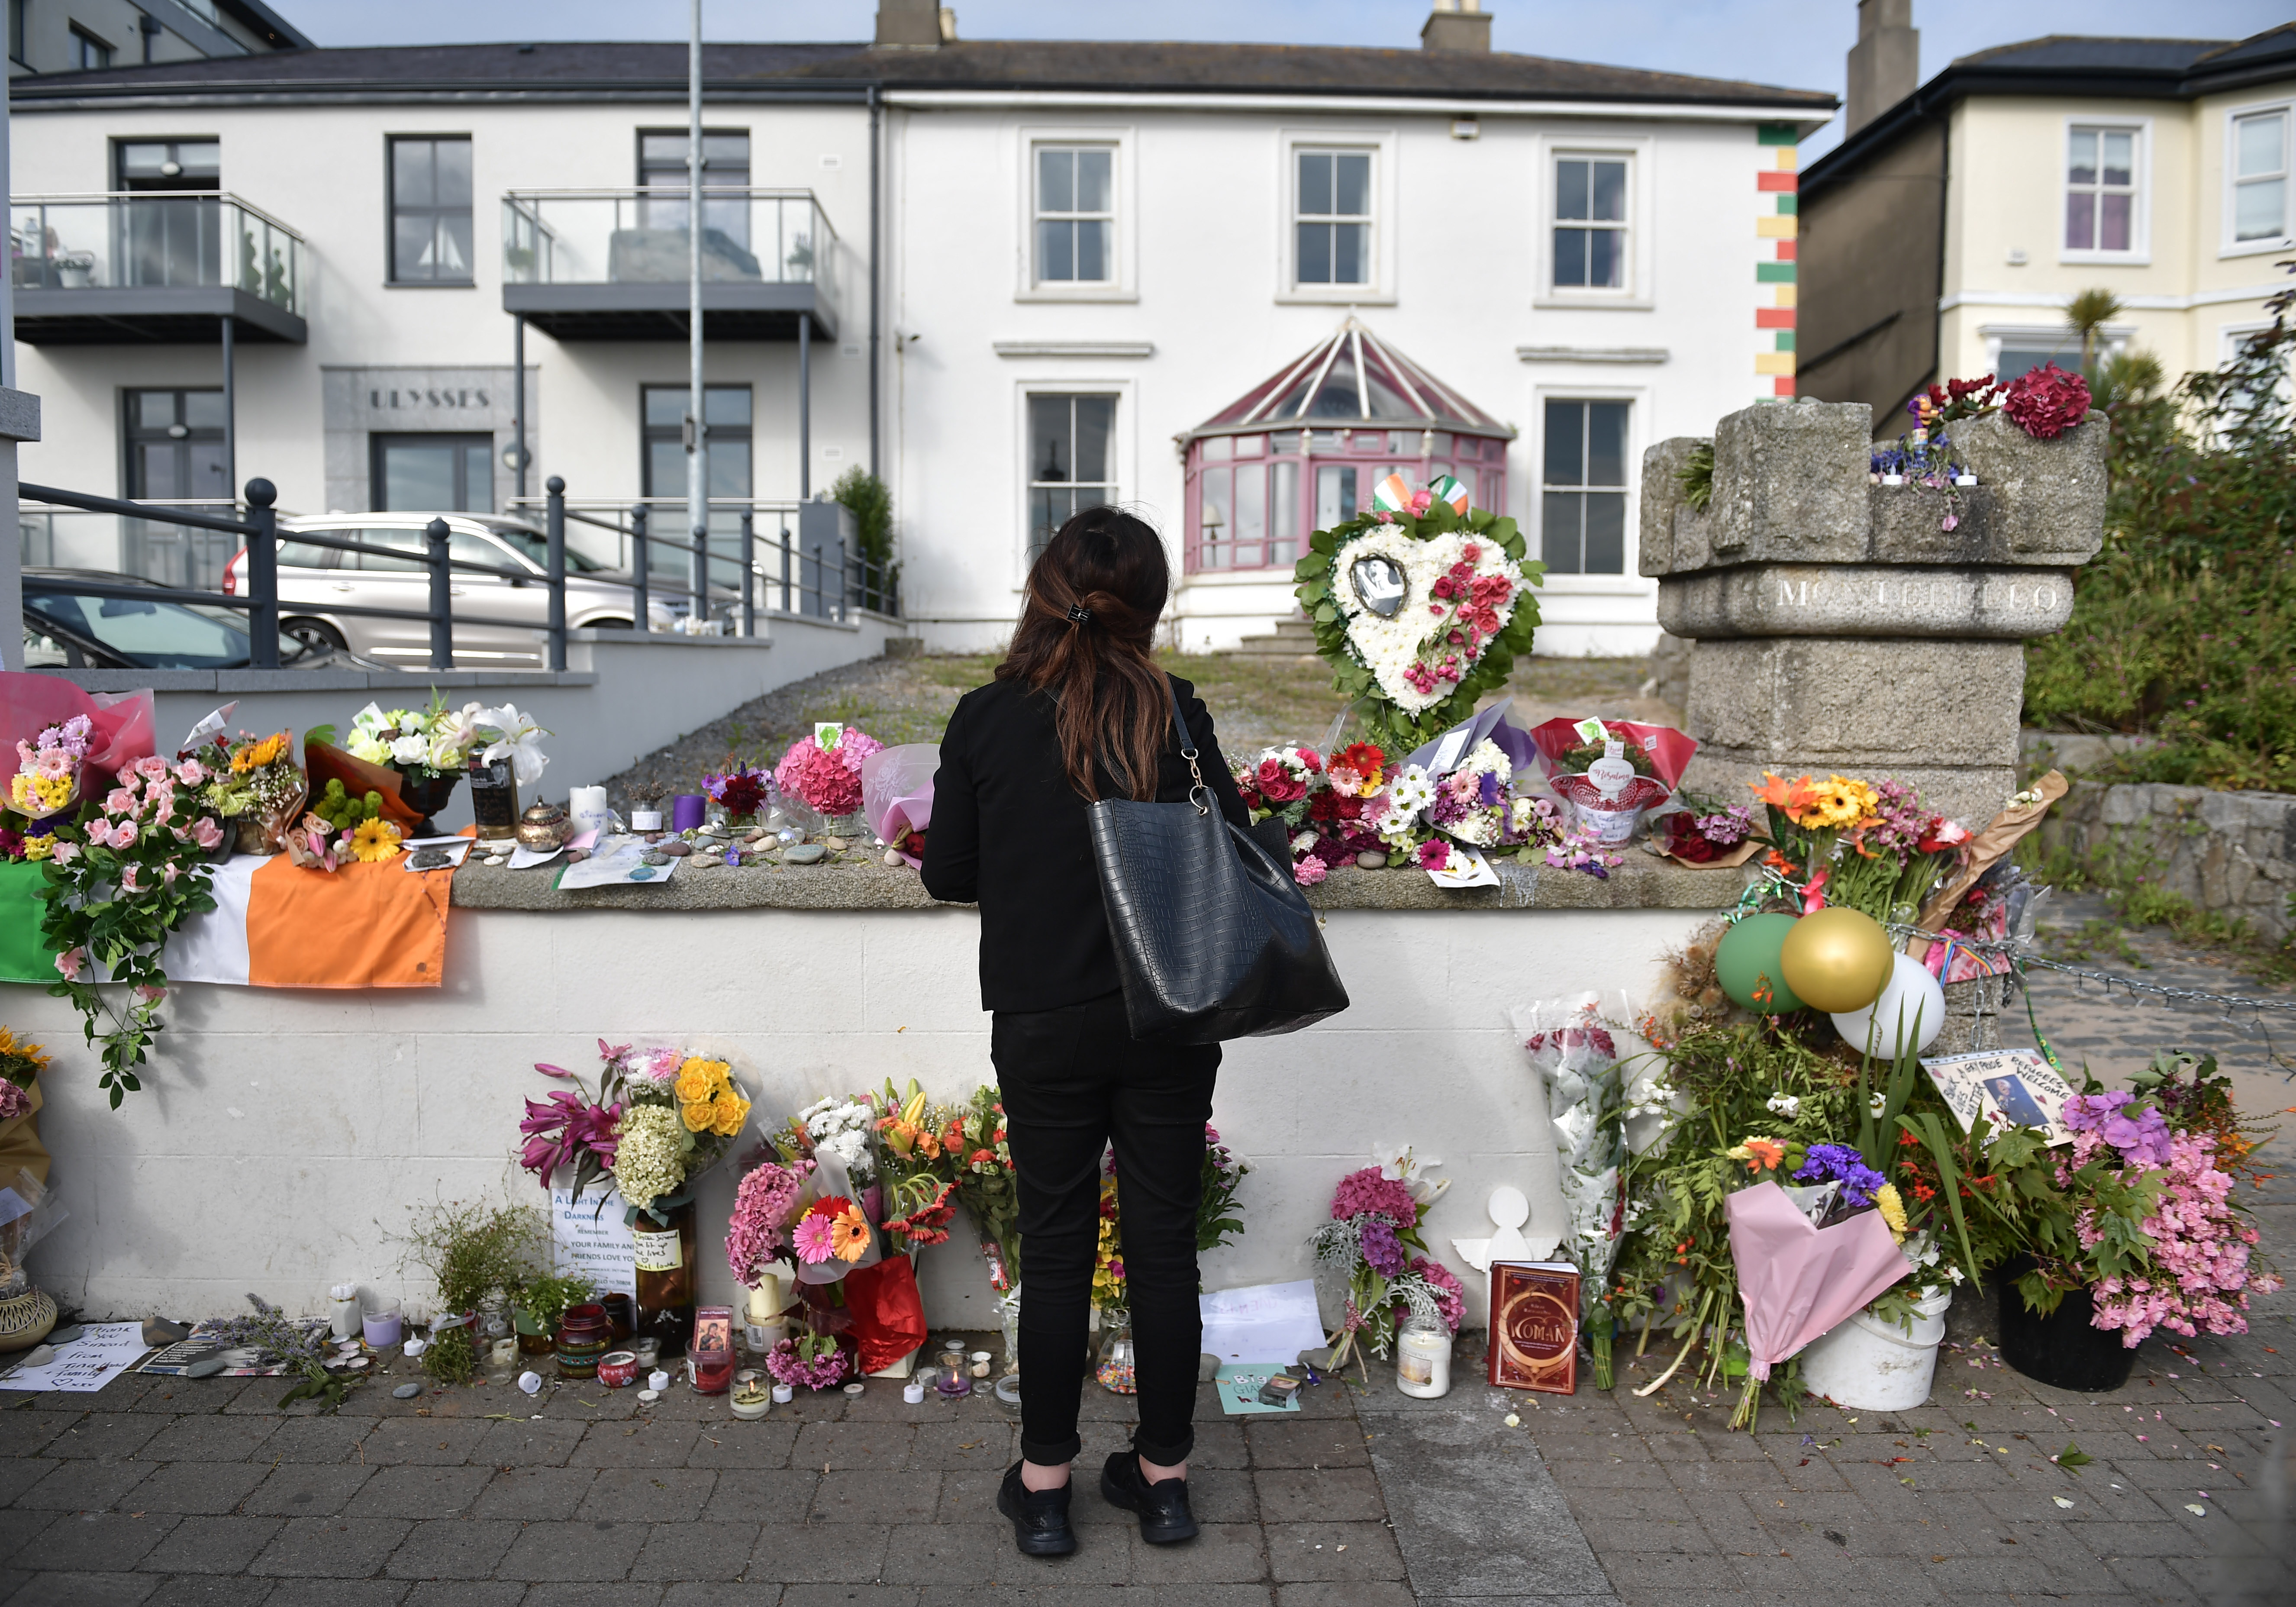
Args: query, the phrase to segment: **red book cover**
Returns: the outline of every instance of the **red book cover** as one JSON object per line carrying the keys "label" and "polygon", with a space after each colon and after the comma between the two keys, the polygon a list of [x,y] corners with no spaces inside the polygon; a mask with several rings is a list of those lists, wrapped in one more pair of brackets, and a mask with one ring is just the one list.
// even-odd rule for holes
{"label": "red book cover", "polygon": [[1488,1382],[1495,1386],[1568,1395],[1575,1393],[1580,1286],[1579,1272],[1568,1262],[1521,1263],[1494,1262],[1489,1272],[1490,1330]]}

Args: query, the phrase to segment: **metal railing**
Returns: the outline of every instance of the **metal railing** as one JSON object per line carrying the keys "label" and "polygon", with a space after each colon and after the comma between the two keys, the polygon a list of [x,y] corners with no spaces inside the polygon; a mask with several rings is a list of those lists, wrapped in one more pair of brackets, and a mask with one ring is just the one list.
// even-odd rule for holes
{"label": "metal railing", "polygon": [[[655,594],[684,598],[693,619],[724,619],[731,634],[754,637],[759,613],[848,620],[856,609],[898,619],[900,606],[898,567],[867,559],[843,540],[806,537],[795,529],[803,504],[733,498],[709,498],[709,520],[699,540],[659,533],[662,524],[685,518],[684,498],[569,501],[562,477],[552,476],[544,498],[512,499],[513,510],[539,509],[554,550],[562,549],[568,521],[615,536],[614,562],[629,571],[636,595],[634,615],[644,621]],[[665,553],[684,555],[683,576],[656,562]],[[699,596],[693,580],[697,572],[708,578]]]}
{"label": "metal railing", "polygon": [[131,518],[19,501],[20,562],[23,566],[114,570],[181,589],[209,590],[219,588],[226,565],[242,544],[233,536],[189,525],[172,516],[177,511],[244,522],[247,515],[239,504],[228,498],[146,499],[139,504],[157,516]]}
{"label": "metal railing", "polygon": [[[504,199],[504,277],[506,283],[685,285],[690,271],[688,191],[680,187],[535,190],[507,193]],[[814,284],[824,300],[833,304],[835,233],[811,192],[703,187],[701,206],[701,272],[705,282]]]}
{"label": "metal railing", "polygon": [[10,210],[12,282],[16,288],[52,290],[167,287],[231,287],[300,316],[304,242],[297,233],[245,201],[227,193],[105,193],[13,197]]}
{"label": "metal railing", "polygon": [[[28,483],[18,487],[22,497],[59,507],[147,521],[163,513],[167,523],[237,537],[244,545],[243,580],[226,574],[223,588],[167,588],[168,599],[238,610],[247,613],[251,668],[278,668],[281,610],[278,587],[276,490],[270,481],[257,478],[244,487],[248,517],[239,520]],[[426,607],[419,611],[328,603],[321,612],[363,617],[428,620],[430,670],[455,668],[452,576],[474,572],[524,583],[533,578],[527,571],[449,557],[450,527],[436,517],[425,528],[425,552],[418,560],[430,572]],[[545,572],[549,591],[548,663],[554,671],[567,668],[562,525],[550,536]],[[26,595],[74,595],[147,602],[155,598],[153,587],[25,573],[21,586]],[[406,551],[314,531],[296,530],[290,538],[297,544],[407,562]],[[458,616],[463,623],[526,627],[529,621],[464,614]]]}

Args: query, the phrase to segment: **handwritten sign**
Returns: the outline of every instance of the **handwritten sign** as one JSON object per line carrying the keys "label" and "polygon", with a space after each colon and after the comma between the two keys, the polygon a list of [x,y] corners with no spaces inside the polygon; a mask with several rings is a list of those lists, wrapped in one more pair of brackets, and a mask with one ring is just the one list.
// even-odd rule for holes
{"label": "handwritten sign", "polygon": [[144,1343],[139,1322],[86,1324],[80,1339],[57,1348],[53,1360],[39,1367],[19,1366],[0,1377],[0,1389],[94,1393],[142,1358],[151,1348]]}
{"label": "handwritten sign", "polygon": [[578,1200],[570,1188],[553,1188],[551,1208],[554,1267],[561,1274],[578,1274],[587,1278],[599,1293],[619,1291],[635,1295],[635,1242],[625,1220],[625,1204],[618,1191],[605,1193],[603,1207],[594,1186]]}

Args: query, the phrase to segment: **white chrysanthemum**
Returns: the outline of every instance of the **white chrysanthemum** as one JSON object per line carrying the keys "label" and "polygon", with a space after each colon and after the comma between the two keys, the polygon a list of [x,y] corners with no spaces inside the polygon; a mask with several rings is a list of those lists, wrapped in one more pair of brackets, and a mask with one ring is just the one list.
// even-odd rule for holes
{"label": "white chrysanthemum", "polygon": [[1434,796],[1433,785],[1425,769],[1418,765],[1408,765],[1400,771],[1388,787],[1391,819],[1399,818],[1406,822],[1423,811],[1432,803]]}
{"label": "white chrysanthemum", "polygon": [[1772,1095],[1766,1103],[1766,1108],[1773,1112],[1792,1119],[1797,1116],[1800,1102],[1800,1097],[1779,1092]]}

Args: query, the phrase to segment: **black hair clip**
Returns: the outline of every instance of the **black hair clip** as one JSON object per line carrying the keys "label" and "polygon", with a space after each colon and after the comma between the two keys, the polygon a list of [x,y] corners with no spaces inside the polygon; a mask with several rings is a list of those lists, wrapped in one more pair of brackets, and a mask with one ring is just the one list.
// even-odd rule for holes
{"label": "black hair clip", "polygon": [[1067,617],[1071,623],[1083,624],[1089,622],[1092,617],[1091,611],[1079,604],[1071,604],[1067,611]]}

